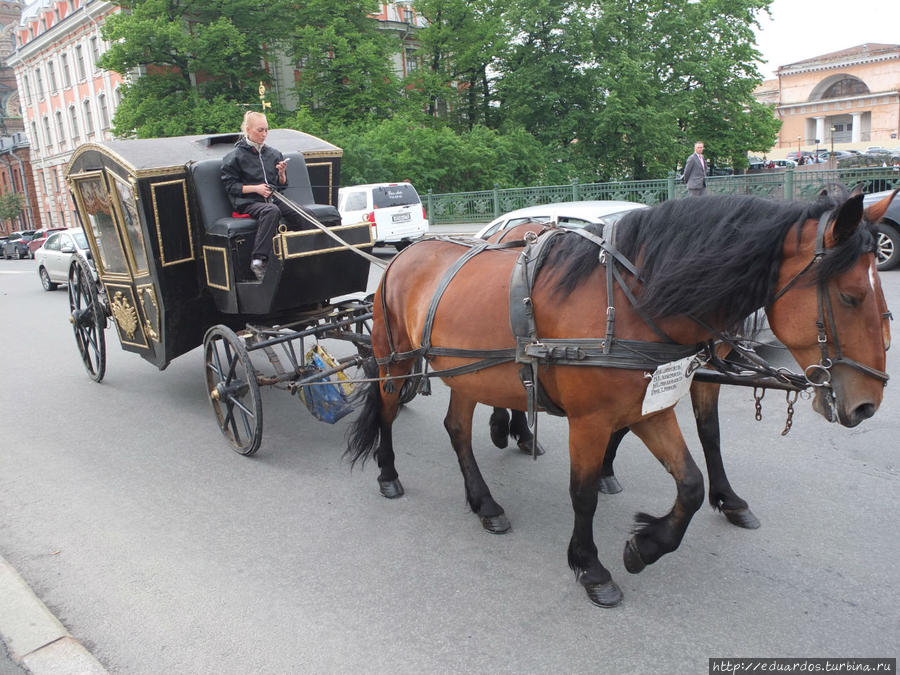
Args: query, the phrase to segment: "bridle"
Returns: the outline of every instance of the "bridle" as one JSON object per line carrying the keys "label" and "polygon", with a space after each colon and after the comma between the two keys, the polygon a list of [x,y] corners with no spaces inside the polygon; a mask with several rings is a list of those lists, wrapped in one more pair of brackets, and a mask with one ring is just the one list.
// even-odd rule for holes
{"label": "bridle", "polygon": [[[836,365],[845,365],[879,381],[885,386],[890,376],[885,372],[866,365],[847,357],[843,353],[837,331],[830,295],[827,288],[827,280],[819,279],[817,283],[817,340],[821,354],[819,363],[808,366],[803,372],[809,386],[822,388],[826,395],[828,404],[834,412],[836,406],[835,395],[831,382],[831,370]],[[768,305],[770,307],[789,290],[793,287],[798,280],[825,257],[827,250],[825,244],[825,233],[829,222],[833,214],[833,210],[828,210],[820,217],[817,225],[816,244],[813,258],[776,293]],[[830,332],[833,345],[834,357],[829,355],[828,332]],[[882,319],[891,317],[890,311],[882,313]]]}

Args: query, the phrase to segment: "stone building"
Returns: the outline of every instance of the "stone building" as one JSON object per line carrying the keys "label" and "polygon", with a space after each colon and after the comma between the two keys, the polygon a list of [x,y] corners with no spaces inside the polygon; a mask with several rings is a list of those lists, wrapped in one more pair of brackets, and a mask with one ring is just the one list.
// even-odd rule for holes
{"label": "stone building", "polygon": [[94,142],[111,139],[111,120],[119,98],[118,88],[122,81],[120,74],[100,69],[97,62],[106,47],[99,30],[106,16],[118,10],[116,6],[101,0],[35,0],[24,7],[15,32],[17,47],[8,58],[8,63],[14,68],[23,111],[25,131],[31,143],[31,161],[37,201],[44,227],[76,225],[74,211],[64,180],[66,165],[75,147],[84,142]]}
{"label": "stone building", "polygon": [[773,153],[812,149],[818,139],[820,147],[830,147],[833,141],[835,149],[864,149],[869,146],[900,147],[900,44],[866,44],[781,66],[776,70],[776,79],[764,82],[754,93],[758,101],[774,105],[774,113],[783,123]]}

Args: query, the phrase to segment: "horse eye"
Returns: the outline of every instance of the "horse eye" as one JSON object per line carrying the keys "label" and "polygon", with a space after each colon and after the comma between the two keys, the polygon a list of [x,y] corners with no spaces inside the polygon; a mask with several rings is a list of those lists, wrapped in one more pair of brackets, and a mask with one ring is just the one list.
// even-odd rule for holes
{"label": "horse eye", "polygon": [[840,295],[840,300],[846,305],[853,307],[858,307],[861,303],[860,299],[842,292]]}

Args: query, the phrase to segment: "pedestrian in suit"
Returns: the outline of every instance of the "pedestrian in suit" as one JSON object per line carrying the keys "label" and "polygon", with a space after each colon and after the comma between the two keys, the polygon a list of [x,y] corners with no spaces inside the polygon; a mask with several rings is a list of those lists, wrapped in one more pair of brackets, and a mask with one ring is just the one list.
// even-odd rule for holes
{"label": "pedestrian in suit", "polygon": [[687,184],[688,191],[691,196],[701,196],[705,193],[707,169],[703,156],[704,146],[703,142],[699,141],[694,144],[694,153],[687,158],[682,176],[682,182]]}

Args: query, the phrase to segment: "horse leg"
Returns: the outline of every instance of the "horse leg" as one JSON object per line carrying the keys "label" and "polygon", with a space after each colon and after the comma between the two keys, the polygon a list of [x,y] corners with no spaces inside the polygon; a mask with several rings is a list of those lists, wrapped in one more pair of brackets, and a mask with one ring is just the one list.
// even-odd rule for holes
{"label": "horse leg", "polygon": [[[376,381],[368,384],[362,407],[359,414],[348,431],[348,447],[346,453],[354,464],[358,461],[364,462],[373,454],[380,469],[378,480],[381,494],[388,498],[397,498],[405,494],[394,464],[395,458],[392,443],[392,426],[399,409],[399,386],[388,387],[390,391],[385,390],[385,383]],[[366,367],[366,375],[372,377],[380,373],[374,366],[374,358]],[[403,367],[394,367],[401,372]],[[382,376],[387,373],[380,371]]]}
{"label": "horse leg", "polygon": [[602,454],[596,452],[598,440],[602,442],[610,436],[610,429],[604,428],[602,420],[585,417],[569,419],[570,473],[570,493],[574,516],[574,526],[567,553],[569,566],[575,573],[578,580],[584,587],[591,602],[602,607],[614,607],[622,602],[623,594],[599,560],[593,534],[593,521],[598,501],[598,487],[603,459]]}
{"label": "horse leg", "polygon": [[661,518],[638,512],[632,538],[626,544],[623,556],[626,569],[632,573],[638,573],[647,565],[656,561],[663,555],[677,549],[693,515],[703,504],[704,491],[702,474],[689,453],[677,423],[674,410],[670,409],[631,425],[631,429],[647,446],[675,479],[677,494],[675,502],[670,512]]}
{"label": "horse leg", "polygon": [[493,444],[497,447],[502,449],[507,447],[510,430],[510,416],[505,408],[494,407],[489,420],[490,436]]}
{"label": "horse leg", "polygon": [[483,526],[489,533],[500,534],[507,532],[510,528],[510,524],[501,506],[495,502],[475,460],[471,442],[472,434],[472,421],[476,402],[451,390],[450,402],[444,424],[449,436],[463,475],[467,500],[471,508],[480,518]]}
{"label": "horse leg", "polygon": [[721,511],[732,524],[749,529],[755,529],[760,526],[760,522],[750,509],[746,501],[735,493],[726,475],[721,455],[719,418],[718,417],[718,401],[720,385],[713,383],[697,383],[691,386],[691,398],[698,434],[705,456],[710,485],[708,494],[710,503],[713,508]]}
{"label": "horse leg", "polygon": [[[511,410],[511,421],[509,427],[509,433],[517,440],[517,444],[520,450],[525,453],[532,454],[532,445],[534,437],[529,428],[527,422],[526,413],[516,410]],[[537,441],[536,452],[537,456],[545,454],[543,447]]]}
{"label": "horse leg", "polygon": [[615,494],[621,492],[622,488],[614,473],[613,463],[617,454],[618,447],[625,436],[628,432],[628,428],[626,427],[613,433],[610,437],[603,459],[599,482],[599,492],[606,494]]}

